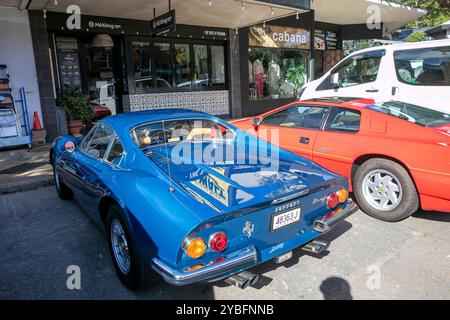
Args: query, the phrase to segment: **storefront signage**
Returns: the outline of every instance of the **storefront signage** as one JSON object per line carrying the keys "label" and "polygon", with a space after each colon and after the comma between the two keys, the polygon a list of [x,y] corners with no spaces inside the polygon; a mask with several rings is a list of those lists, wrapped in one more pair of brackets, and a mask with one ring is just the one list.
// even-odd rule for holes
{"label": "storefront signage", "polygon": [[174,31],[175,31],[176,25],[176,17],[175,10],[172,10],[152,20],[151,21],[151,32],[153,36],[158,37]]}
{"label": "storefront signage", "polygon": [[336,33],[331,31],[327,31],[326,34],[326,49],[329,50],[337,50],[338,38]]}
{"label": "storefront signage", "polygon": [[316,29],[315,32],[314,49],[317,50],[325,50],[326,48],[326,43],[325,32],[322,30]]}
{"label": "storefront signage", "polygon": [[60,82],[62,87],[67,86],[76,86],[81,84],[80,70],[79,59],[78,44],[76,39],[70,38],[57,38],[56,42],[58,57],[58,65],[60,78]]}
{"label": "storefront signage", "polygon": [[267,25],[266,27],[262,26],[256,26],[250,27],[249,34],[249,46],[258,47],[283,48],[302,49],[306,50],[310,49],[310,33],[308,30],[297,28]]}
{"label": "storefront signage", "polygon": [[104,29],[113,31],[116,30],[122,30],[122,26],[123,25],[110,23],[99,21],[90,20],[88,23],[89,28],[92,29]]}

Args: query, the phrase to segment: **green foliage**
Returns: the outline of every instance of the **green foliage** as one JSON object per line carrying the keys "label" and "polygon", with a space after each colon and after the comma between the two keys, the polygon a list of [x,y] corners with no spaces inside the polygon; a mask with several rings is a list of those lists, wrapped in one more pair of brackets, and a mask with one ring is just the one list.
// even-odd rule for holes
{"label": "green foliage", "polygon": [[419,1],[415,0],[390,0],[393,2],[412,7],[423,9],[428,11],[428,14],[424,17],[406,26],[410,28],[417,27],[419,28],[424,27],[433,27],[443,23],[450,20],[450,10],[442,8],[439,4],[437,0],[423,0]]}
{"label": "green foliage", "polygon": [[427,36],[425,32],[421,31],[413,33],[407,37],[404,41],[409,42],[418,42],[425,41]]}
{"label": "green foliage", "polygon": [[302,86],[304,85],[305,81],[305,74],[306,76],[305,70],[305,66],[303,65],[298,65],[293,67],[289,68],[286,74],[286,80],[294,86],[296,95],[297,95]]}
{"label": "green foliage", "polygon": [[70,121],[78,120],[85,121],[90,121],[94,118],[94,113],[87,96],[83,94],[80,86],[74,86],[72,87],[66,86],[63,91],[58,101],[58,105],[64,109],[66,113],[67,120]]}

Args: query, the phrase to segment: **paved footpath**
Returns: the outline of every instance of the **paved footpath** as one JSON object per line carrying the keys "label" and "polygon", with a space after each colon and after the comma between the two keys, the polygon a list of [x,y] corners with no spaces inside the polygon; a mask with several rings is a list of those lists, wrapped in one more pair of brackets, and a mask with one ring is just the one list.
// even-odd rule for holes
{"label": "paved footpath", "polygon": [[[253,272],[262,274],[258,287],[241,290],[221,282],[213,285],[199,285],[187,287],[174,287],[164,284],[135,293],[127,290],[119,282],[114,272],[103,234],[80,208],[76,203],[60,201],[52,186],[32,191],[0,196],[0,282],[0,299],[251,299],[450,299],[450,214],[436,213],[419,213],[407,220],[396,224],[389,224],[375,220],[360,212],[323,237],[328,240],[333,240],[328,254],[319,259],[296,252],[293,259],[280,266],[270,263],[254,268]],[[66,270],[71,264],[81,267],[81,290],[68,290],[66,286],[67,277]]]}

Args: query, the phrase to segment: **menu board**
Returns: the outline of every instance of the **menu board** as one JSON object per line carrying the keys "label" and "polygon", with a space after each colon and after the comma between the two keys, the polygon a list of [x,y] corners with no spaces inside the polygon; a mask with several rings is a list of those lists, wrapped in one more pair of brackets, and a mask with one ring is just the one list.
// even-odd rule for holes
{"label": "menu board", "polygon": [[326,34],[326,50],[337,50],[338,40],[338,38],[336,33],[331,31],[327,31]]}
{"label": "menu board", "polygon": [[326,50],[326,46],[325,33],[323,30],[316,29],[315,32],[314,49],[317,50]]}
{"label": "menu board", "polygon": [[58,63],[60,78],[61,86],[77,86],[81,84],[80,70],[79,57],[78,47],[76,39],[68,39],[64,38],[66,39],[57,40]]}

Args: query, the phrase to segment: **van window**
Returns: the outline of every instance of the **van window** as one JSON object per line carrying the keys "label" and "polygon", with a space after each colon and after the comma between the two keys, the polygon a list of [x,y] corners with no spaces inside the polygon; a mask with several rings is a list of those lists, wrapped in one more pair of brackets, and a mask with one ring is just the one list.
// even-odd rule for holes
{"label": "van window", "polygon": [[385,55],[385,50],[375,50],[377,51],[368,52],[354,55],[349,57],[335,67],[330,74],[318,88],[318,91],[333,89],[330,83],[331,77],[333,74],[338,73],[340,82],[339,88],[343,88],[350,87],[367,83],[375,82],[377,78],[382,57]]}
{"label": "van window", "polygon": [[418,86],[450,86],[450,47],[439,47],[437,48],[429,48],[395,51],[394,56],[395,64],[398,80],[403,83]]}

